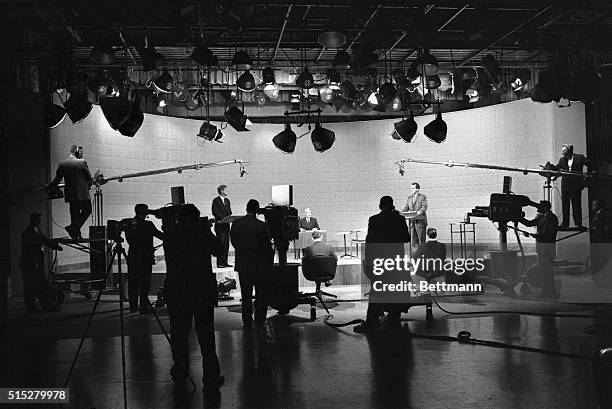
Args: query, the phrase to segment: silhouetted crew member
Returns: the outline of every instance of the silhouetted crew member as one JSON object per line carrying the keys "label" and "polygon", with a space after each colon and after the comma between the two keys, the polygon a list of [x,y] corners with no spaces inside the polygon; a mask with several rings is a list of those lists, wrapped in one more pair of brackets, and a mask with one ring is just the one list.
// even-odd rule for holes
{"label": "silhouetted crew member", "polygon": [[[559,228],[564,229],[569,228],[570,201],[572,206],[574,222],[577,228],[582,228],[582,211],[581,206],[582,190],[584,187],[584,177],[581,175],[574,176],[570,175],[562,175],[561,189],[562,203],[562,221]],[[572,144],[563,144],[561,150],[562,156],[556,166],[557,170],[582,173],[585,165],[590,172],[591,163],[583,154],[574,154],[574,148]]]}
{"label": "silhouetted crew member", "polygon": [[80,229],[92,212],[92,208],[89,191],[93,181],[87,163],[83,158],[83,148],[72,145],[68,158],[59,163],[54,180],[49,184],[49,188],[56,187],[63,179],[65,182],[64,192],[65,202],[69,203],[69,207],[71,219],[71,224],[65,227],[70,237],[77,240],[82,238]]}
{"label": "silhouetted crew member", "polygon": [[216,351],[214,328],[214,310],[218,296],[216,280],[212,270],[211,257],[218,253],[218,243],[209,226],[201,223],[199,218],[200,212],[193,204],[186,204],[180,210],[178,224],[169,228],[165,235],[164,248],[167,266],[167,272],[164,288],[164,296],[167,302],[171,327],[171,341],[174,364],[171,370],[171,376],[178,385],[185,385],[189,366],[189,356],[188,335],[193,321],[195,321],[196,332],[203,358],[203,378],[204,390],[214,392],[224,383],[224,377],[220,375],[220,366]]}
{"label": "silhouetted crew member", "polygon": [[535,218],[530,220],[523,218],[519,222],[526,226],[536,226],[536,233],[527,234],[536,239],[536,246],[539,270],[542,283],[542,290],[541,297],[545,298],[554,299],[558,298],[555,286],[553,272],[553,261],[556,255],[555,245],[558,226],[558,218],[551,210],[551,204],[547,201],[540,201],[537,214]]}
{"label": "silhouetted crew member", "polygon": [[248,329],[252,326],[253,320],[252,300],[254,287],[256,292],[254,325],[260,330],[264,327],[269,300],[270,286],[270,277],[272,272],[274,253],[268,228],[265,223],[257,219],[256,215],[260,205],[257,200],[252,199],[248,201],[246,209],[247,215],[235,220],[231,229],[231,240],[236,252],[235,263],[235,269],[239,274],[242,302],[242,316],[243,326]]}
{"label": "silhouetted crew member", "polygon": [[416,274],[424,278],[428,281],[435,277],[442,276],[444,275],[444,270],[443,268],[446,257],[446,245],[437,241],[437,229],[428,226],[426,233],[427,237],[427,241],[419,245],[413,257],[416,260],[421,259],[421,266]]}
{"label": "silhouetted crew member", "polygon": [[30,223],[21,236],[21,242],[22,250],[19,261],[19,267],[21,271],[24,285],[24,299],[27,312],[38,312],[36,305],[37,297],[44,311],[49,312],[59,310],[53,301],[56,292],[55,288],[48,283],[45,273],[43,245],[56,250],[62,250],[56,241],[49,239],[41,232],[40,227],[42,220],[42,215],[39,213],[31,213],[29,217]]}
{"label": "silhouetted crew member", "polygon": [[592,204],[592,210],[593,214],[590,227],[591,233],[591,242],[596,243],[607,243],[611,242],[611,236],[612,230],[611,226],[610,213],[606,208],[603,200],[599,199],[600,200],[594,200]]}
{"label": "silhouetted crew member", "polygon": [[[393,204],[393,199],[389,196],[383,196],[380,200],[379,207],[381,212],[369,218],[367,237],[366,236],[364,273],[372,283],[376,280],[381,280],[388,283],[397,283],[401,280],[410,280],[409,272],[388,271],[379,276],[373,275],[373,264],[375,259],[389,259],[404,258],[404,243],[410,242],[410,235],[405,217],[396,210]],[[363,333],[378,329],[381,325],[379,320],[386,306],[389,311],[387,318],[389,326],[398,326],[402,307],[401,302],[406,300],[398,299],[394,295],[376,292],[373,287],[369,289],[369,301],[365,323],[354,327],[355,332]]]}
{"label": "silhouetted crew member", "polygon": [[151,285],[152,267],[154,263],[154,254],[153,237],[163,240],[163,233],[157,229],[151,221],[146,220],[148,212],[148,206],[145,204],[137,204],[135,207],[135,216],[130,226],[126,231],[126,237],[129,245],[128,256],[128,296],[130,307],[130,312],[137,312],[140,308],[140,313],[144,314],[150,311],[150,307],[148,297]]}
{"label": "silhouetted crew member", "polygon": [[228,255],[230,239],[230,223],[218,223],[223,219],[233,214],[232,213],[230,201],[227,197],[227,185],[221,185],[217,188],[219,196],[213,199],[212,206],[212,213],[215,219],[215,232],[220,243],[219,254],[217,257],[217,267],[221,268],[226,267],[233,267],[228,264]]}

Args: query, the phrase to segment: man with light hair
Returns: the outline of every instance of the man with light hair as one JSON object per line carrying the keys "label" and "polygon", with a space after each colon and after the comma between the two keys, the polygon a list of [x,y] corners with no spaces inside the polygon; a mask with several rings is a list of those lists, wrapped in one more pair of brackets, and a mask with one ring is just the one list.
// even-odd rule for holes
{"label": "man with light hair", "polygon": [[306,208],[304,211],[305,213],[305,217],[301,218],[299,221],[299,227],[301,231],[304,230],[311,230],[320,229],[318,222],[316,218],[312,217],[312,212],[310,208]]}

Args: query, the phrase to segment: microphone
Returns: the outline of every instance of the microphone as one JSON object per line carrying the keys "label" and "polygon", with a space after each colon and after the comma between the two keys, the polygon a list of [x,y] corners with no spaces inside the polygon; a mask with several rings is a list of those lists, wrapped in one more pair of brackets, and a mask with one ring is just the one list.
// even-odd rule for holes
{"label": "microphone", "polygon": [[246,173],[247,175],[247,172],[243,164],[242,166],[241,164],[240,169],[240,177],[243,177]]}

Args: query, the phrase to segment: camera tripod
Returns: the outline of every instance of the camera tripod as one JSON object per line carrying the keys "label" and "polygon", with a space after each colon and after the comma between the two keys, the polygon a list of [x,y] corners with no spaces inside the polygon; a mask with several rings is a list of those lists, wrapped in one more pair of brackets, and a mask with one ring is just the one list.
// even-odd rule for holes
{"label": "camera tripod", "polygon": [[[120,327],[122,372],[123,394],[124,409],[127,409],[126,361],[125,356],[124,316],[123,300],[122,257],[127,261],[127,255],[122,245],[123,239],[122,237],[114,239],[114,246],[111,252],[111,257],[108,263],[106,273],[106,282],[111,277],[113,262],[117,257],[117,271],[119,278],[119,285]],[[66,389],[82,347],[86,338],[91,324],[101,298],[102,290],[98,292],[94,305],[90,314],[83,334],[69,370],[63,385]],[[172,349],[170,337],[163,325],[155,309],[147,297],[148,306],[152,311],[159,326]],[[187,371],[188,379],[196,390],[196,385]]]}

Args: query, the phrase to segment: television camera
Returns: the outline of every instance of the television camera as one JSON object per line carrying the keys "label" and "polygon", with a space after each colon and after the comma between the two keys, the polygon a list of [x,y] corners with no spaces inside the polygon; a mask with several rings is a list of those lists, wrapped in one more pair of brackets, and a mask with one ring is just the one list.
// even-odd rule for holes
{"label": "television camera", "polygon": [[284,265],[287,260],[287,252],[289,248],[289,243],[299,237],[299,221],[298,210],[291,206],[279,206],[272,204],[258,210],[258,214],[263,214],[275,247],[279,255],[279,264]]}

